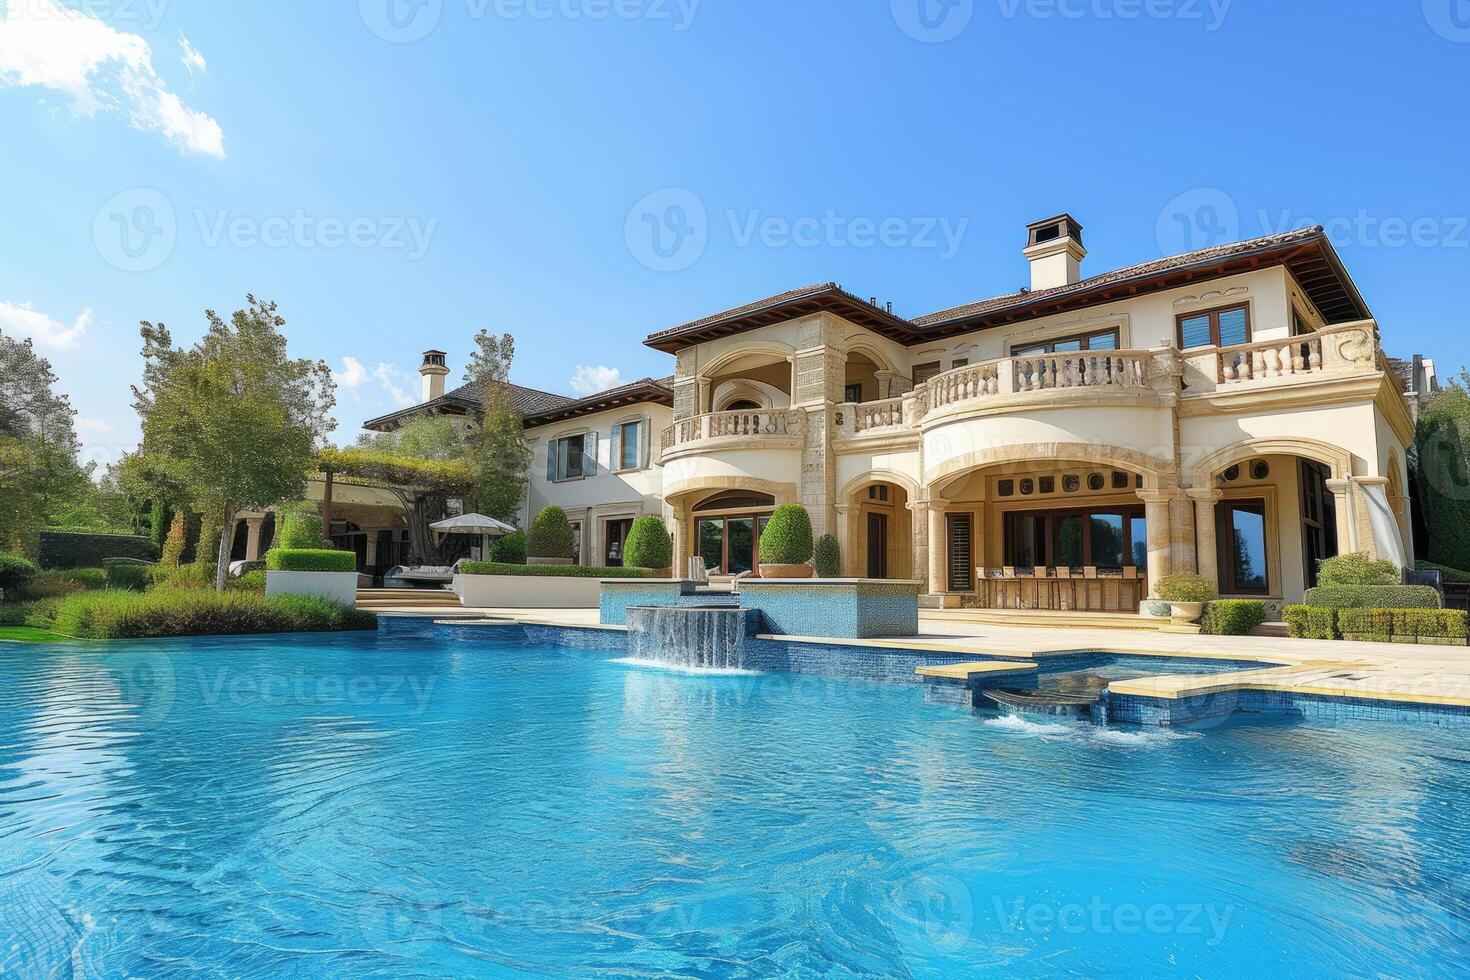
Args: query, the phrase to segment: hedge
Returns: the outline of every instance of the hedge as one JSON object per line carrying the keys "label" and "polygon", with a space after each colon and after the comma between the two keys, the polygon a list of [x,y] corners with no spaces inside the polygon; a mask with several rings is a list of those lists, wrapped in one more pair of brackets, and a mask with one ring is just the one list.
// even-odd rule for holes
{"label": "hedge", "polygon": [[1337,638],[1336,625],[1337,609],[1302,605],[1287,606],[1284,613],[1290,636],[1300,638],[1333,640]]}
{"label": "hedge", "polygon": [[554,505],[549,505],[539,512],[532,522],[528,534],[528,556],[532,558],[571,559],[574,553],[573,533],[565,511]]}
{"label": "hedge", "polygon": [[0,553],[0,593],[8,595],[22,591],[27,583],[38,573],[36,565],[22,556],[8,553]]}
{"label": "hedge", "polygon": [[649,515],[640,517],[635,520],[624,544],[623,559],[625,566],[658,570],[669,568],[673,563],[673,543],[668,531],[661,518]]}
{"label": "hedge", "polygon": [[375,615],[311,596],[265,596],[251,592],[218,593],[195,590],[156,589],[147,593],[112,591],[85,593],[35,605],[26,623],[32,627],[84,639],[107,639],[306,632],[376,629]]}
{"label": "hedge", "polygon": [[1344,586],[1395,586],[1403,584],[1402,571],[1394,561],[1376,560],[1363,553],[1351,553],[1321,560],[1319,567],[1318,584],[1323,587]]}
{"label": "hedge", "polygon": [[151,562],[158,559],[158,551],[148,537],[53,531],[40,531],[38,540],[37,563],[42,569],[63,569],[101,566],[107,558],[132,558]]}
{"label": "hedge", "polygon": [[153,566],[152,577],[156,584],[169,588],[204,589],[214,589],[217,569],[213,562],[193,562],[172,567],[164,565]]}
{"label": "hedge", "polygon": [[490,547],[490,560],[497,563],[525,565],[527,561],[527,537],[523,531],[517,531],[511,534],[492,539]]}
{"label": "hedge", "polygon": [[1421,639],[1465,641],[1467,636],[1467,615],[1464,611],[1414,608],[1402,609],[1343,609],[1338,611],[1338,630],[1346,638],[1384,642],[1413,642]]}
{"label": "hedge", "polygon": [[1218,598],[1218,591],[1213,584],[1202,576],[1191,573],[1178,573],[1162,577],[1158,582],[1155,591],[1156,597],[1163,601],[1183,603],[1208,603]]}
{"label": "hedge", "polygon": [[128,562],[117,561],[108,565],[106,569],[107,584],[110,588],[123,590],[144,591],[152,584],[153,578],[152,566]]}
{"label": "hedge", "polygon": [[105,589],[108,585],[106,574],[102,569],[77,568],[79,569],[53,570],[41,572],[34,576],[22,590],[27,597],[34,600],[55,598],[80,592]]}
{"label": "hedge", "polygon": [[777,507],[760,537],[759,548],[760,562],[764,564],[781,564],[798,565],[811,561],[813,554],[813,530],[809,514],[805,508],[796,504],[787,504]]}
{"label": "hedge", "polygon": [[331,543],[324,534],[322,520],[317,513],[299,508],[287,510],[282,516],[280,528],[273,545],[277,548],[287,550],[331,550]]}
{"label": "hedge", "polygon": [[602,578],[650,578],[658,576],[657,570],[634,567],[593,567],[569,565],[523,565],[488,562],[465,562],[460,565],[459,574],[486,576]]}
{"label": "hedge", "polygon": [[267,573],[263,570],[253,570],[227,580],[226,588],[230,590],[264,592],[267,586]]}
{"label": "hedge", "polygon": [[841,574],[841,563],[840,544],[835,535],[827,534],[818,539],[814,547],[814,562],[817,578],[838,578]]}
{"label": "hedge", "polygon": [[1418,608],[1437,609],[1441,605],[1439,592],[1432,587],[1403,585],[1385,586],[1360,585],[1356,586],[1321,586],[1308,590],[1304,597],[1304,604],[1312,607],[1337,609],[1354,608]]}
{"label": "hedge", "polygon": [[1245,599],[1229,599],[1208,602],[1200,625],[1204,634],[1238,636],[1249,635],[1254,628],[1266,622],[1267,614],[1264,601]]}
{"label": "hedge", "polygon": [[319,572],[357,572],[357,556],[355,552],[346,551],[308,549],[288,549],[283,548],[270,550],[266,556],[266,566],[270,571]]}
{"label": "hedge", "polygon": [[1470,573],[1460,569],[1425,561],[1418,561],[1415,566],[1421,570],[1439,570],[1445,583],[1470,583]]}

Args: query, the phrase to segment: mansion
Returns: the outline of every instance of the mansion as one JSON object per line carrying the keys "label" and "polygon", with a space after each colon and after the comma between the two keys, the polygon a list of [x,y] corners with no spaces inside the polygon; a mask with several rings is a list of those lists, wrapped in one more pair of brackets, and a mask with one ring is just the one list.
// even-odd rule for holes
{"label": "mansion", "polygon": [[[1085,277],[1082,227],[1065,213],[1027,227],[1030,288],[911,319],[829,283],[797,289],[654,333],[644,343],[672,358],[672,374],[577,399],[518,387],[513,391],[535,459],[522,524],[548,503],[564,507],[577,529],[579,563],[615,566],[634,517],[661,514],[673,533],[679,574],[695,554],[726,575],[753,569],[761,525],[778,504],[799,503],[810,512],[816,532],[837,535],[845,576],[921,580],[937,605],[988,606],[1022,601],[1002,584],[1020,575],[1091,581],[1089,608],[1134,612],[1151,583],[1172,572],[1198,572],[1217,582],[1223,595],[1266,599],[1276,612],[1312,586],[1319,559],[1341,552],[1367,552],[1412,566],[1406,461],[1414,430],[1404,383],[1386,358],[1373,314],[1321,228],[1287,232]],[[370,489],[338,485],[332,512],[370,570],[398,557],[402,520]],[[364,424],[385,432],[422,413],[466,414],[480,402],[472,386],[445,391],[445,354],[425,354],[423,404]]]}

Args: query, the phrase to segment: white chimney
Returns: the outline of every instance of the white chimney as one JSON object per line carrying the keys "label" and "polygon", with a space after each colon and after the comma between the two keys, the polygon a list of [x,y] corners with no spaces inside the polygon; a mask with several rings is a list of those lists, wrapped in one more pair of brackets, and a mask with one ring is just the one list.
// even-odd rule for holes
{"label": "white chimney", "polygon": [[1080,264],[1087,254],[1082,244],[1082,227],[1070,214],[1063,214],[1028,225],[1028,245],[1023,251],[1030,263],[1032,292],[1075,284],[1081,280]]}
{"label": "white chimney", "polygon": [[451,373],[446,365],[446,353],[438,350],[429,350],[424,353],[424,359],[419,371],[423,379],[422,388],[424,402],[432,401],[444,395],[445,391],[445,379]]}

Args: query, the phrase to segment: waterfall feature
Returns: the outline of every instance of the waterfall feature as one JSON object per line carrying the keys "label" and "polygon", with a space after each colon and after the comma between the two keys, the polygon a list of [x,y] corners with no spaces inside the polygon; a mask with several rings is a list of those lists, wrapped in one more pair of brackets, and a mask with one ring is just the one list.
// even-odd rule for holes
{"label": "waterfall feature", "polygon": [[733,608],[665,607],[631,607],[627,610],[628,652],[633,659],[684,669],[746,670],[746,642],[761,628],[762,618],[759,611]]}

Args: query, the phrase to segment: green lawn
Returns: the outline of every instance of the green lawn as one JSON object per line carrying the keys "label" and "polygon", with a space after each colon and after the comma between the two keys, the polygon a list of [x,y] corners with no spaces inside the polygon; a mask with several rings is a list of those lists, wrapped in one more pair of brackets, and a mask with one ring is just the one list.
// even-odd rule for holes
{"label": "green lawn", "polygon": [[67,638],[54,633],[28,627],[10,626],[0,626],[0,641],[9,641],[25,643],[43,644],[67,642]]}

